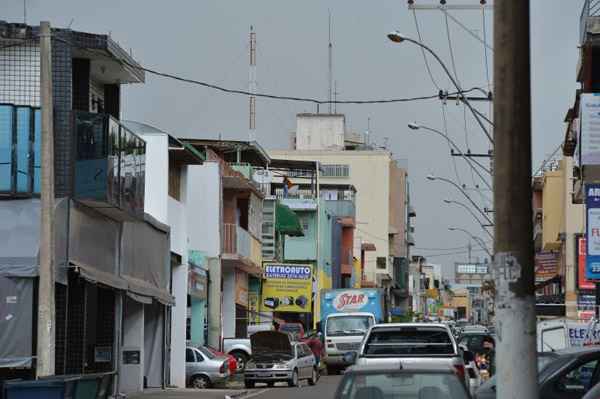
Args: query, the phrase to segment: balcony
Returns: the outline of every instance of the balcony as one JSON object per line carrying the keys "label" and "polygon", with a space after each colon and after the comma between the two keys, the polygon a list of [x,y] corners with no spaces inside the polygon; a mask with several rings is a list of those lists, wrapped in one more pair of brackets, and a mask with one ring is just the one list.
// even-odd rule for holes
{"label": "balcony", "polygon": [[75,129],[76,153],[74,195],[75,199],[117,220],[125,220],[133,218],[142,218],[144,211],[145,161],[146,145],[144,141],[107,114],[99,114],[84,112],[76,112],[74,117]]}
{"label": "balcony", "polygon": [[580,44],[583,45],[588,39],[589,34],[594,35],[592,34],[600,33],[600,0],[585,0],[583,5],[582,10],[580,17]]}
{"label": "balcony", "polygon": [[347,217],[354,218],[355,216],[355,205],[354,201],[350,200],[325,200],[325,204],[328,210],[336,216],[340,218],[349,218]]}
{"label": "balcony", "polygon": [[262,244],[247,231],[236,224],[227,223],[223,225],[223,259],[231,261],[239,261],[235,266],[251,274],[260,274],[262,262]]}

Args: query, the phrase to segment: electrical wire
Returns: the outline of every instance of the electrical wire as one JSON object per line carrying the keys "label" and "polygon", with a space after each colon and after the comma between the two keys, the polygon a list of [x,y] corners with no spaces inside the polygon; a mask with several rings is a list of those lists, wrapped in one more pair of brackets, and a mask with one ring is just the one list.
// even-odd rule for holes
{"label": "electrical wire", "polygon": [[488,87],[488,91],[491,91],[491,86],[489,70],[489,63],[488,59],[487,48],[485,44],[487,41],[487,31],[485,15],[485,7],[482,7],[482,22],[483,38],[484,42],[483,47],[484,52],[485,66],[486,78]]}
{"label": "electrical wire", "polygon": [[[452,252],[442,253],[429,255],[423,256],[426,258],[430,258],[455,255],[467,254],[470,251],[458,251],[456,252]],[[487,250],[479,248],[480,249],[476,248],[471,250],[471,253],[481,252],[485,252]]]}
{"label": "electrical wire", "polygon": [[[438,90],[438,91],[442,89],[440,87],[433,76],[427,57],[425,51],[423,47],[419,46],[421,50],[423,58],[425,63],[426,69],[433,84]],[[417,16],[416,11],[417,10],[413,9],[413,13],[416,30],[418,37],[420,43],[424,43],[421,35],[420,28]]]}
{"label": "electrical wire", "polygon": [[457,247],[443,248],[436,248],[418,247],[414,247],[415,250],[432,251],[450,251],[467,249],[468,247],[468,245],[464,246]]}
{"label": "electrical wire", "polygon": [[451,38],[449,25],[448,20],[448,16],[447,12],[444,13],[445,19],[445,23],[448,42],[452,68],[453,69],[454,77],[460,87],[462,87],[462,85],[458,76],[457,71],[456,65],[453,48]]}
{"label": "electrical wire", "polygon": [[[445,140],[450,150],[452,151],[452,148],[449,141],[448,140],[448,134],[447,123],[446,112],[444,103],[442,103],[442,113],[444,132],[445,137],[446,135],[446,140]],[[457,164],[456,160],[454,156],[450,155],[452,161],[455,174],[457,181],[460,185],[461,186],[463,185],[458,172]]]}

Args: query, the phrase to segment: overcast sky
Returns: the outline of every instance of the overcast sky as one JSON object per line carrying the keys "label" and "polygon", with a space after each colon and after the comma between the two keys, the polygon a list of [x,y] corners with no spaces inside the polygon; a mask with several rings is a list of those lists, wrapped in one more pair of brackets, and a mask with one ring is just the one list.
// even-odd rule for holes
{"label": "overcast sky", "polygon": [[[53,26],[97,33],[109,33],[144,66],[237,89],[248,88],[248,36],[250,25],[254,26],[258,39],[257,78],[259,91],[284,95],[327,98],[327,63],[328,9],[333,14],[334,72],[340,99],[378,99],[430,95],[438,92],[428,75],[420,49],[409,43],[395,44],[386,40],[386,33],[395,29],[417,38],[414,17],[405,0],[315,0],[293,1],[270,0],[238,1],[227,0],[177,1],[139,0],[105,0],[98,2],[75,0],[27,0],[27,22],[36,25],[41,20],[50,20]],[[466,261],[466,253],[443,255],[467,244],[466,234],[447,231],[449,226],[465,228],[484,239],[489,239],[470,215],[463,209],[443,204],[444,197],[467,202],[458,191],[446,184],[425,180],[429,173],[457,180],[447,145],[439,136],[409,130],[406,125],[413,120],[436,129],[444,130],[442,108],[446,111],[449,135],[463,148],[476,152],[488,151],[488,142],[469,114],[465,130],[463,106],[450,102],[443,108],[439,99],[409,103],[361,106],[355,105],[338,106],[337,111],[346,114],[349,129],[364,133],[371,118],[371,137],[380,145],[387,143],[395,157],[408,165],[413,202],[417,212],[414,254],[429,255],[430,261],[442,264],[446,274],[450,276],[454,261]],[[532,63],[534,168],[554,150],[564,136],[564,115],[574,99],[581,0],[532,0]],[[124,92],[123,117],[149,123],[182,137],[221,137],[229,139],[245,139],[248,131],[248,100],[244,97],[221,94],[202,88],[147,75],[146,84],[127,87]],[[259,142],[266,148],[287,148],[289,132],[294,130],[296,113],[316,111],[313,105],[259,99],[257,104],[257,134]],[[464,88],[487,86],[483,45],[449,18],[448,24],[458,78]],[[452,70],[445,17],[441,11],[418,11],[416,15],[424,41],[434,49]],[[461,159],[455,159],[460,182],[467,185],[472,199],[482,205],[492,196],[490,191],[472,191],[475,183],[482,187]],[[483,37],[482,11],[455,11],[450,14],[478,36]],[[23,0],[1,0],[0,18],[13,22],[23,21]],[[430,60],[434,79],[444,89],[452,89],[439,66]],[[487,11],[487,40],[492,45],[492,11]],[[448,0],[448,4],[478,4],[479,0]],[[493,52],[488,52],[490,80],[492,76]],[[422,4],[433,4],[437,0],[416,0]],[[488,113],[487,104],[481,103],[479,110]]]}

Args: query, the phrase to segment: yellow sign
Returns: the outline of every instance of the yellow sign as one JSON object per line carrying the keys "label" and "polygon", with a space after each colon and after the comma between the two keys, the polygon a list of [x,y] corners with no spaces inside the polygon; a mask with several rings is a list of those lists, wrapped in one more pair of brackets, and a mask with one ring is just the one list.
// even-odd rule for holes
{"label": "yellow sign", "polygon": [[269,263],[264,265],[264,278],[261,307],[265,311],[305,313],[310,313],[312,306],[312,290],[313,282],[311,265],[288,264]]}

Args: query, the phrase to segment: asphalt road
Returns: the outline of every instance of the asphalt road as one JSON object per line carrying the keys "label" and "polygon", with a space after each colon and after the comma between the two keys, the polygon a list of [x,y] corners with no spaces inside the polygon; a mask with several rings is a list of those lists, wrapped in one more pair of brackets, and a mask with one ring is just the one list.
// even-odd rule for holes
{"label": "asphalt road", "polygon": [[279,384],[272,388],[260,384],[254,389],[247,390],[245,389],[234,390],[230,389],[218,389],[196,390],[192,389],[154,390],[150,390],[138,395],[127,396],[128,398],[137,399],[225,399],[229,396],[233,399],[319,399],[332,399],[342,376],[322,376],[315,386],[309,386],[306,381],[302,381],[300,387],[294,388],[290,388],[285,384]]}

